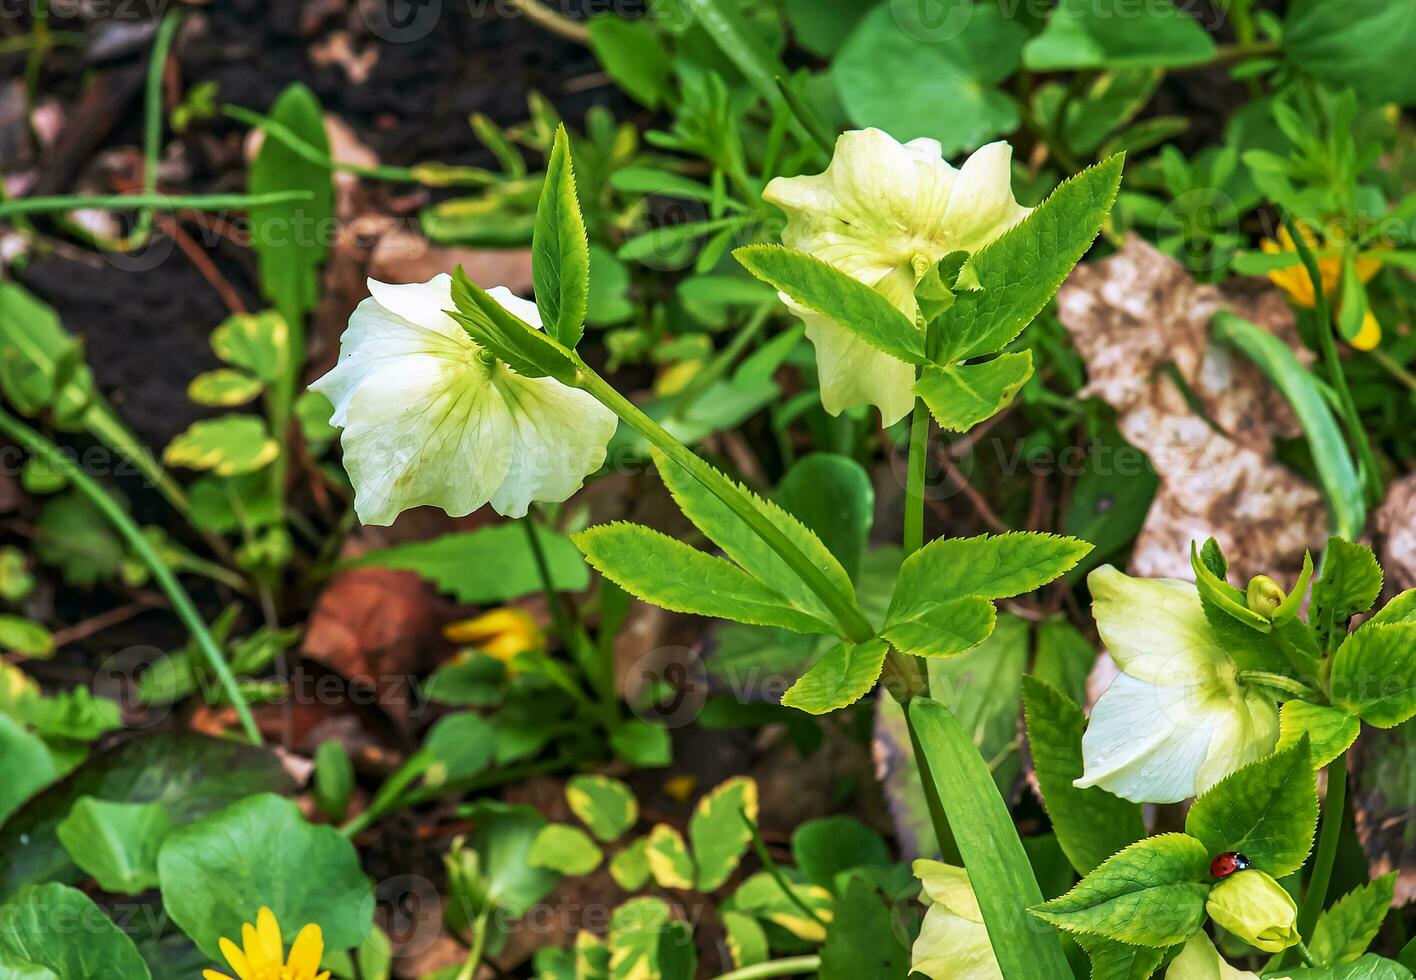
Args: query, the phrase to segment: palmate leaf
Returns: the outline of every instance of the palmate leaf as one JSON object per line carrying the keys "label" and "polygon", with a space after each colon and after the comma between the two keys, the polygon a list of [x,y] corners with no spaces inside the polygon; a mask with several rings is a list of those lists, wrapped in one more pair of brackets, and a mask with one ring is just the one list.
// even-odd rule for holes
{"label": "palmate leaf", "polygon": [[1229,774],[1197,799],[1186,817],[1186,832],[1203,843],[1212,856],[1229,851],[1244,853],[1259,869],[1279,879],[1301,867],[1310,852],[1317,823],[1318,805],[1316,781],[1307,740],[1300,738],[1297,743]]}
{"label": "palmate leaf", "polygon": [[1015,338],[1046,305],[1076,263],[1087,252],[1109,214],[1120,184],[1123,156],[1117,154],[1063,182],[1028,217],[974,255],[972,266],[982,290],[960,293],[952,306],[930,324],[929,337],[938,339],[942,349],[929,351],[931,359],[941,364],[995,352]]}
{"label": "palmate leaf", "polygon": [[809,254],[775,245],[754,245],[735,249],[734,256],[747,270],[783,293],[799,305],[826,316],[880,351],[907,362],[918,364],[925,363],[923,335],[914,322],[877,291]]}
{"label": "palmate leaf", "polygon": [[1092,548],[1089,543],[1070,537],[1031,532],[1014,532],[1001,535],[937,539],[909,556],[902,565],[882,635],[900,650],[920,656],[946,656],[960,653],[987,637],[993,626],[992,600],[1030,592],[1066,572]]}
{"label": "palmate leaf", "polygon": [[573,349],[583,333],[589,295],[589,253],[585,227],[578,200],[569,141],[565,128],[562,124],[557,128],[536,213],[532,242],[534,293],[545,331],[566,347]]}
{"label": "palmate leaf", "polygon": [[1084,774],[1081,746],[1086,720],[1082,709],[1067,697],[1033,676],[1023,679],[1027,732],[1039,788],[1058,841],[1070,864],[1081,874],[1086,875],[1115,853],[1145,836],[1145,826],[1141,808],[1098,787],[1077,788],[1072,783]]}
{"label": "palmate leaf", "polygon": [[825,714],[853,703],[869,692],[880,675],[890,645],[883,640],[877,639],[856,645],[843,642],[831,648],[784,693],[781,704],[813,714]]}
{"label": "palmate leaf", "polygon": [[593,567],[607,578],[636,597],[671,611],[728,619],[753,625],[776,626],[804,633],[831,633],[834,627],[788,603],[786,599],[731,562],[704,553],[652,529],[640,525],[618,522],[587,528],[571,538]]}
{"label": "palmate leaf", "polygon": [[1211,857],[1204,844],[1189,835],[1172,833],[1146,838],[1112,856],[1064,895],[1031,909],[1039,918],[1067,931],[1098,936],[1133,945],[1161,948],[1181,943],[1203,926],[1206,918],[1205,903],[1209,890],[1209,865]]}
{"label": "palmate leaf", "polygon": [[915,393],[924,400],[934,418],[943,429],[961,432],[992,416],[1010,403],[1017,392],[1033,373],[1032,351],[1004,353],[993,360],[981,364],[934,366],[927,367],[915,385]]}

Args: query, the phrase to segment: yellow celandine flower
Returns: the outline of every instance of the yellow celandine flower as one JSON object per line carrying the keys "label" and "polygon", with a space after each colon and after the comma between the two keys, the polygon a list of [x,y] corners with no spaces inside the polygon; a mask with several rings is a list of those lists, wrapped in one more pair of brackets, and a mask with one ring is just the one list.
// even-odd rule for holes
{"label": "yellow celandine flower", "polygon": [[470,645],[502,662],[509,662],[521,653],[544,649],[543,635],[533,618],[525,610],[509,607],[500,607],[471,618],[447,625],[442,632],[450,642]]}
{"label": "yellow celandine flower", "polygon": [[[1310,309],[1317,303],[1311,277],[1300,262],[1285,268],[1270,270],[1267,275],[1270,280],[1287,294],[1294,304]],[[1342,261],[1340,256],[1321,256],[1317,261],[1324,295],[1332,306],[1335,323],[1338,316],[1337,294],[1341,279]],[[1381,339],[1381,326],[1369,308],[1359,333],[1348,342],[1356,349],[1366,351],[1375,348]],[[1286,227],[1279,229],[1278,239],[1264,239],[1259,245],[1265,254],[1291,253],[1297,251],[1294,242]],[[1380,269],[1382,263],[1369,257],[1358,257],[1354,263],[1358,277],[1364,283],[1370,281]],[[1305,226],[1299,226],[1307,245],[1317,247],[1318,243],[1315,234]]]}
{"label": "yellow celandine flower", "polygon": [[[244,949],[224,937],[219,940],[221,950],[239,980],[328,980],[330,971],[318,971],[323,951],[322,931],[319,925],[311,923],[302,928],[291,947],[289,959],[285,960],[281,932],[276,917],[268,907],[262,907],[258,912],[256,925],[242,924],[242,940]],[[203,973],[204,980],[233,980],[227,975],[207,968]]]}

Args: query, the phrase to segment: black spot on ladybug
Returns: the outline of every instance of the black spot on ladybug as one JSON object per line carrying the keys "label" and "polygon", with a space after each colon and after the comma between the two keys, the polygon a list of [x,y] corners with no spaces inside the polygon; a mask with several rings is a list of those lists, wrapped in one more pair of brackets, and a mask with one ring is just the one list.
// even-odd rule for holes
{"label": "black spot on ladybug", "polygon": [[1222,879],[1238,871],[1249,870],[1252,866],[1252,862],[1244,854],[1237,852],[1226,852],[1218,855],[1213,860],[1210,868],[1212,877],[1216,879]]}

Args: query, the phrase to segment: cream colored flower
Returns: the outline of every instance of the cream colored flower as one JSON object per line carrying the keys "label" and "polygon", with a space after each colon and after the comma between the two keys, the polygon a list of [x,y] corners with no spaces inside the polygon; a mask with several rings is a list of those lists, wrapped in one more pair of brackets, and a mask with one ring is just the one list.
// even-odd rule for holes
{"label": "cream colored flower", "polygon": [[[442,273],[424,284],[392,285],[369,280],[370,297],[358,306],[343,337],[337,367],[309,387],[326,395],[335,407],[331,423],[343,429],[344,464],[356,491],[355,508],[362,523],[387,525],[402,511],[421,505],[441,506],[450,516],[465,516],[488,502],[502,515],[522,517],[533,500],[557,502],[569,498],[604,461],[607,444],[617,425],[616,416],[589,395],[550,378],[523,378],[477,345],[445,311],[454,309],[450,276]],[[535,305],[498,286],[488,293],[507,310],[538,329],[541,325]]]}
{"label": "cream colored flower", "polygon": [[1130,578],[1108,565],[1094,570],[1087,579],[1093,596],[1093,614],[1103,641],[1122,672],[1094,706],[1083,740],[1084,775],[1075,782],[1078,787],[1099,786],[1121,797],[1138,802],[1176,802],[1201,793],[1229,773],[1272,752],[1278,740],[1278,709],[1272,698],[1239,682],[1235,665],[1208,625],[1195,585],[1175,580]]}
{"label": "cream colored flower", "polygon": [[[1201,931],[1190,938],[1180,953],[1171,963],[1165,974],[1165,980],[1259,980],[1258,974],[1238,969],[1228,964],[1221,956],[1209,938]],[[1286,978],[1272,978],[1272,980],[1286,980]]]}
{"label": "cream colored flower", "polygon": [[911,970],[935,980],[1002,980],[1003,975],[997,961],[975,896],[965,870],[936,861],[915,860],[912,870],[923,886],[924,896],[930,903],[918,937],[912,947]]}
{"label": "cream colored flower", "polygon": [[[788,215],[782,239],[786,246],[809,253],[880,292],[913,320],[917,311],[912,291],[922,275],[949,251],[978,251],[1030,213],[1014,201],[1010,183],[1011,146],[999,141],[977,150],[958,170],[942,158],[939,142],[921,137],[903,145],[877,128],[845,132],[838,138],[831,162],[822,174],[772,179],[762,196]],[[855,405],[874,404],[887,425],[906,415],[913,405],[914,367],[873,348],[834,321],[782,299],[803,322],[816,349],[823,406],[834,415]]]}

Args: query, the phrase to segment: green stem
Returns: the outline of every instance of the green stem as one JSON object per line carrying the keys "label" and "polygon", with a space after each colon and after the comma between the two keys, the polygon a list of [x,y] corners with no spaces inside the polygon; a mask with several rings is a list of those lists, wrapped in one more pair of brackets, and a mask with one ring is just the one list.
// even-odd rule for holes
{"label": "green stem", "polygon": [[1292,947],[1304,964],[1310,967],[1315,967],[1319,965],[1314,958],[1306,945],[1303,941],[1300,940]]}
{"label": "green stem", "polygon": [[487,923],[491,907],[489,903],[478,916],[473,925],[473,942],[466,960],[456,976],[455,980],[473,980],[482,960],[487,933]]}
{"label": "green stem", "polygon": [[1276,690],[1290,696],[1321,703],[1326,702],[1325,697],[1317,701],[1321,694],[1305,682],[1280,674],[1258,670],[1241,670],[1236,675],[1236,681],[1259,684]]}
{"label": "green stem", "polygon": [[739,808],[739,815],[750,833],[752,845],[757,856],[767,872],[774,880],[786,898],[809,918],[824,928],[828,923],[796,893],[775,861],[771,856],[756,824],[747,814],[745,808]]}
{"label": "green stem", "polygon": [[774,551],[829,609],[843,633],[853,643],[863,643],[875,637],[875,630],[851,598],[841,594],[816,566],[788,539],[784,533],[729,480],[695,454],[577,358],[577,369],[570,383],[592,395],[721,501]]}
{"label": "green stem", "polygon": [[548,605],[558,637],[574,657],[600,701],[600,709],[607,713],[606,724],[612,726],[617,722],[613,659],[606,663],[601,661],[598,648],[589,635],[572,607],[568,606],[556,589],[552,579],[548,561],[530,516],[519,521],[525,530],[543,593]]}
{"label": "green stem", "polygon": [[916,398],[911,421],[904,519],[903,550],[906,558],[923,546],[924,500],[924,487],[930,424],[930,416],[923,399]]}
{"label": "green stem", "polygon": [[1416,393],[1416,375],[1413,374],[1383,351],[1374,348],[1366,353],[1373,361],[1412,391]]}
{"label": "green stem", "polygon": [[1311,939],[1316,922],[1324,906],[1332,874],[1346,806],[1347,792],[1347,756],[1345,752],[1327,766],[1327,790],[1318,842],[1308,886],[1298,920],[1299,935]]}
{"label": "green stem", "polygon": [[161,559],[135,522],[107,492],[40,434],[4,410],[0,410],[0,432],[30,451],[44,458],[58,472],[65,476],[109,521],[135,554],[146,564],[178,616],[186,626],[233,705],[248,739],[255,745],[263,744],[260,733],[227,662],[191,599],[172,571]]}
{"label": "green stem", "polygon": [[144,207],[206,211],[216,211],[309,200],[314,196],[309,191],[282,191],[256,195],[236,193],[167,196],[162,194],[102,195],[66,195],[12,200],[0,202],[0,218],[9,218],[15,215],[57,213],[82,209],[121,210]]}
{"label": "green stem", "polygon": [[[151,54],[145,83],[143,193],[150,195],[156,195],[163,129],[162,90],[163,76],[174,37],[182,15],[180,7],[169,12],[160,23]],[[132,231],[118,242],[117,251],[131,251],[143,246],[150,240],[153,224],[153,211],[145,208],[137,216]]]}
{"label": "green stem", "polygon": [[803,955],[764,962],[735,970],[719,975],[718,980],[758,980],[765,978],[813,973],[820,969],[822,958],[818,955]]}

